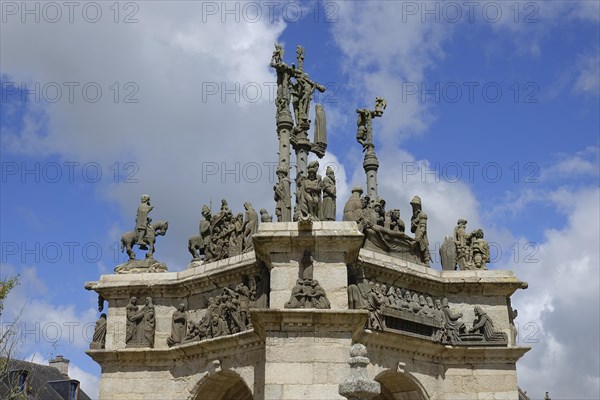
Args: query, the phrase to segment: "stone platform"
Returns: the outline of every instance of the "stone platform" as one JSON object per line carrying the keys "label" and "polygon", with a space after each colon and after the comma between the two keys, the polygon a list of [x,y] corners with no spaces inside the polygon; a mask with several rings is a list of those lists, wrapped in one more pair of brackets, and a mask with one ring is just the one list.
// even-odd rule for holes
{"label": "stone platform", "polygon": [[[293,223],[262,223],[253,238],[255,251],[208,264],[194,263],[178,272],[102,275],[98,281],[86,283],[86,289],[94,291],[108,301],[106,345],[104,349],[89,350],[88,354],[102,366],[100,400],[318,400],[345,399],[338,393],[340,384],[350,377],[349,352],[352,344],[361,343],[367,348],[369,364],[365,367],[368,378],[379,382],[382,391],[374,400],[399,400],[518,399],[515,362],[529,349],[516,346],[510,319],[508,298],[518,289],[527,287],[510,271],[440,271],[409,261],[360,248],[364,238],[354,222],[314,222],[310,228]],[[368,296],[381,299],[375,292],[383,287],[433,299],[446,299],[453,314],[463,313],[459,320],[468,329],[476,323],[474,308],[479,307],[493,323],[494,331],[508,336],[508,343],[500,345],[493,342],[473,346],[448,343],[403,329],[374,328],[370,322],[378,310],[368,306],[363,309],[350,309],[348,286],[359,286],[358,276],[364,278],[363,287],[372,283]],[[264,296],[255,295],[250,310],[251,327],[243,331],[169,346],[166,341],[172,333],[172,317],[179,304],[184,304],[188,322],[201,323],[211,299],[227,288],[234,289],[242,283]],[[127,306],[132,296],[153,299],[156,319],[154,347],[134,348],[126,346]],[[286,308],[298,279],[318,281],[330,304],[329,309]],[[389,304],[391,315],[443,331],[446,325],[423,311],[413,311],[399,304]],[[306,292],[307,297],[319,295]]]}

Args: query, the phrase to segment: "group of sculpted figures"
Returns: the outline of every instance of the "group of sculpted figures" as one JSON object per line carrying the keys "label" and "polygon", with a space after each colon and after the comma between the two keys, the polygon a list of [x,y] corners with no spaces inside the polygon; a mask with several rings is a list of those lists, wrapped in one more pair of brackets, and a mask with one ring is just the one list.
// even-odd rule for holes
{"label": "group of sculpted figures", "polygon": [[444,344],[471,344],[479,341],[488,343],[507,344],[507,333],[495,331],[493,322],[480,306],[474,306],[475,319],[470,330],[461,319],[464,314],[455,312],[450,309],[447,297],[441,299],[425,294],[398,287],[391,287],[361,278],[357,283],[349,286],[349,303],[351,309],[366,309],[369,313],[366,328],[376,330],[387,330],[384,314],[388,314],[385,309],[399,310],[403,312],[393,314],[395,318],[407,319],[406,314],[420,317],[419,319],[409,318],[414,323],[416,322],[433,327],[431,339]]}
{"label": "group of sculpted figures", "polygon": [[151,297],[146,297],[144,306],[137,306],[137,297],[131,297],[129,304],[126,307],[126,337],[125,339],[126,347],[146,347],[153,348],[155,335],[156,321],[155,309]]}
{"label": "group of sculpted figures", "polygon": [[482,269],[487,269],[486,265],[490,260],[490,251],[488,242],[484,238],[484,234],[482,229],[478,229],[467,235],[466,229],[467,221],[464,219],[459,219],[453,236],[447,236],[444,241],[440,249],[441,262],[443,270],[454,270],[460,268],[461,270]]}
{"label": "group of sculpted figures", "polygon": [[252,328],[252,324],[249,309],[255,306],[255,292],[243,284],[239,284],[235,289],[224,288],[221,294],[208,299],[208,305],[204,314],[197,323],[189,319],[185,309],[185,304],[180,304],[172,317],[171,334],[167,341],[169,347],[180,344],[214,338],[245,331]]}
{"label": "group of sculpted figures", "polygon": [[412,238],[405,234],[405,223],[400,217],[400,209],[395,209],[385,212],[385,200],[381,199],[372,200],[367,195],[362,197],[363,189],[357,186],[352,189],[352,194],[344,208],[344,221],[357,221],[360,230],[365,236],[365,248],[373,247],[391,253],[399,254],[407,258],[427,265],[430,261],[429,244],[427,233],[427,214],[423,212],[420,197],[415,195],[410,203],[413,210],[410,225],[410,231],[416,235]]}
{"label": "group of sculpted figures", "polygon": [[[293,215],[293,221],[310,218],[317,221],[334,221],[336,218],[336,201],[337,197],[335,172],[331,166],[326,167],[326,175],[324,179],[317,172],[319,168],[319,161],[313,161],[308,166],[308,172],[306,177],[299,173],[296,180],[297,190],[295,209]],[[291,213],[290,193],[289,192],[290,183],[287,176],[288,172],[286,168],[278,168],[276,172],[278,177],[278,181],[274,186],[274,199],[276,203],[275,214],[279,223],[285,220],[284,216]]]}
{"label": "group of sculpted figures", "polygon": [[296,284],[292,289],[290,300],[284,304],[284,307],[290,309],[310,308],[321,309],[327,309],[331,308],[330,302],[327,298],[325,290],[320,286],[318,281],[313,278],[313,264],[314,260],[310,250],[305,250],[302,257],[299,262],[299,279],[297,279]]}
{"label": "group of sculpted figures", "polygon": [[[209,207],[204,205],[201,212],[202,218],[199,224],[199,231],[200,235],[191,237],[188,242],[188,249],[194,260],[201,260],[203,255],[204,262],[212,262],[244,253],[253,250],[252,236],[258,231],[259,216],[250,202],[244,203],[245,217],[241,212],[234,216],[228,206],[227,200],[222,199],[220,211],[214,216]],[[271,219],[264,208],[260,213],[263,221]]]}

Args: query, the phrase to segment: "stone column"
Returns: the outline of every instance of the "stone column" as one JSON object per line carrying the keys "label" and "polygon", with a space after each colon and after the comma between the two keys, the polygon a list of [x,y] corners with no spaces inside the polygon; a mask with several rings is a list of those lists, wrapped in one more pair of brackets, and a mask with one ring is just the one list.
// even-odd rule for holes
{"label": "stone column", "polygon": [[366,152],[363,164],[363,167],[367,177],[367,193],[371,200],[371,203],[375,202],[378,198],[377,185],[377,174],[379,163],[377,157],[375,153],[374,147],[369,147]]}
{"label": "stone column", "polygon": [[[279,158],[278,167],[288,171],[288,178],[290,178],[287,183],[287,193],[291,193],[291,187],[290,163],[291,151],[290,147],[291,137],[291,130],[293,127],[293,120],[289,110],[283,110],[277,114],[277,131],[279,142],[279,153],[278,151]],[[283,208],[282,211],[282,222],[292,222],[291,210]],[[291,198],[289,199],[289,204],[291,204]]]}
{"label": "stone column", "polygon": [[296,157],[296,177],[299,172],[303,176],[307,176],[307,167],[308,163],[307,161],[308,157],[311,147],[310,141],[307,139],[299,139],[295,147]]}

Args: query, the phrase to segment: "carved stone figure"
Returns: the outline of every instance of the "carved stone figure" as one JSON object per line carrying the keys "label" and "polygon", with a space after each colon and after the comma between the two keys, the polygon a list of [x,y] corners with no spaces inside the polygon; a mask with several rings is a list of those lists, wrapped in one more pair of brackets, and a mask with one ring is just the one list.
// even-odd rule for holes
{"label": "carved stone figure", "polygon": [[291,84],[292,101],[295,117],[296,125],[302,129],[306,130],[309,125],[308,115],[309,111],[310,103],[313,94],[315,90],[319,90],[319,92],[325,92],[325,87],[313,81],[309,77],[309,75],[301,71],[297,71],[294,75],[296,82]]}
{"label": "carved stone figure", "polygon": [[456,262],[461,270],[468,269],[467,264],[469,260],[469,249],[467,243],[467,235],[466,230],[467,220],[463,219],[459,219],[455,228],[454,233],[454,241],[456,249]]}
{"label": "carved stone figure", "polygon": [[136,239],[136,244],[140,246],[140,249],[145,250],[147,249],[146,244],[144,239],[146,238],[148,227],[150,223],[149,213],[151,212],[153,208],[150,204],[150,196],[146,194],[141,196],[141,204],[139,205],[137,210],[135,224],[136,222],[135,230],[137,234]]}
{"label": "carved stone figure", "polygon": [[305,308],[330,309],[330,303],[326,296],[325,290],[319,285],[318,281],[308,278],[304,279],[298,279],[295,286],[292,289],[290,300],[284,304],[284,307],[290,309]]}
{"label": "carved stone figure", "polygon": [[315,109],[314,139],[314,142],[312,147],[312,151],[320,158],[324,157],[327,147],[327,140],[326,119],[326,115],[323,106],[320,104],[316,104]]}
{"label": "carved stone figure", "polygon": [[358,115],[357,126],[357,140],[363,147],[363,151],[367,151],[367,149],[373,145],[372,132],[372,112],[368,109],[357,109],[356,111]]}
{"label": "carved stone figure", "polygon": [[336,183],[334,171],[329,165],[326,170],[326,175],[322,182],[322,188],[323,198],[321,212],[322,210],[320,219],[327,221],[335,221],[336,217]]}
{"label": "carved stone figure", "polygon": [[298,68],[299,71],[303,71],[304,57],[304,50],[303,46],[299,45],[298,44],[296,51],[297,58]]}
{"label": "carved stone figure", "polygon": [[291,204],[290,183],[288,176],[288,170],[285,168],[279,167],[276,172],[278,178],[278,182],[274,187],[274,199],[276,202],[276,214],[278,222],[291,222]]}
{"label": "carved stone figure", "polygon": [[515,346],[517,343],[517,333],[518,333],[514,320],[517,318],[518,314],[518,310],[512,308],[511,298],[507,296],[508,315],[512,341],[512,345]]}
{"label": "carved stone figure", "polygon": [[200,236],[202,240],[203,246],[202,253],[206,259],[206,250],[210,247],[212,230],[211,225],[211,221],[212,217],[210,208],[206,205],[203,205],[201,212],[202,218],[199,224],[199,230]]}
{"label": "carved stone figure", "polygon": [[358,221],[362,213],[361,196],[363,192],[362,188],[358,186],[354,186],[351,192],[351,195],[344,207],[343,214],[343,221]]}
{"label": "carved stone figure", "polygon": [[[168,221],[159,221],[146,226],[144,233],[144,246],[140,246],[140,249],[145,249],[149,251],[146,254],[146,258],[152,258],[155,251],[156,236],[164,236],[168,229]],[[121,252],[126,251],[130,260],[135,260],[135,253],[132,246],[136,245],[135,240],[135,232],[130,231],[123,234],[121,238]]]}
{"label": "carved stone figure", "polygon": [[90,349],[104,349],[105,345],[107,329],[107,317],[105,313],[102,313],[96,323],[92,341],[90,344]]}
{"label": "carved stone figure", "polygon": [[369,313],[367,323],[367,329],[379,330],[383,330],[383,316],[381,312],[381,308],[385,303],[385,297],[379,291],[371,289],[367,296],[367,309]]}
{"label": "carved stone figure", "polygon": [[173,314],[172,318],[171,331],[171,336],[167,339],[167,343],[170,348],[174,345],[182,343],[185,338],[186,334],[187,322],[187,317],[185,311],[185,304],[181,303]]}
{"label": "carved stone figure", "polygon": [[383,97],[376,97],[375,108],[374,112],[368,109],[357,109],[356,111],[358,115],[357,126],[357,140],[363,147],[363,152],[373,152],[374,150],[372,131],[372,121],[373,117],[381,117],[387,105],[387,103]]}
{"label": "carved stone figure", "polygon": [[244,223],[244,241],[243,252],[251,251],[254,249],[252,240],[252,236],[257,232],[259,222],[258,215],[252,206],[252,204],[248,202],[244,203],[244,207],[246,211],[246,215]]}
{"label": "carved stone figure", "polygon": [[359,275],[356,279],[356,283],[348,286],[349,309],[366,309],[368,302],[368,295],[371,290],[369,283],[365,278],[361,269]]}
{"label": "carved stone figure", "polygon": [[283,62],[284,50],[281,44],[275,44],[275,50],[273,53],[271,61],[271,67],[275,68],[277,75],[277,95],[276,99],[277,115],[287,110],[289,113],[290,95],[291,97],[290,84],[290,79],[293,74],[293,70]]}
{"label": "carved stone figure", "polygon": [[295,286],[292,288],[292,292],[289,301],[284,304],[284,307],[292,309],[301,308],[305,308],[306,297],[304,281],[303,279],[297,279]]}
{"label": "carved stone figure", "polygon": [[421,200],[419,196],[414,196],[410,203],[413,209],[413,215],[411,219],[411,232],[415,234],[415,239],[417,248],[421,256],[421,260],[425,263],[428,264],[430,260],[429,245],[427,234],[427,215],[422,210]]}
{"label": "carved stone figure", "polygon": [[321,195],[322,179],[317,173],[319,165],[318,161],[312,161],[308,167],[308,177],[300,179],[299,200],[299,213],[297,210],[298,218],[303,218],[305,219],[310,217],[313,220],[319,220],[319,210],[321,202]]}
{"label": "carved stone figure", "polygon": [[405,232],[405,225],[404,221],[400,218],[400,210],[398,209],[392,209],[389,213],[390,222],[389,229],[393,231],[404,232]]}
{"label": "carved stone figure", "polygon": [[238,285],[233,289],[226,287],[222,290],[221,295],[208,298],[208,305],[204,314],[197,323],[188,320],[188,329],[183,342],[197,341],[242,332],[252,328],[252,324],[249,311],[255,292],[242,283]]}
{"label": "carved stone figure", "polygon": [[508,338],[506,332],[498,332],[494,330],[493,322],[487,314],[482,310],[480,306],[475,306],[474,309],[475,319],[473,323],[473,327],[469,331],[469,333],[479,333],[483,334],[485,341],[490,342],[507,342]]}
{"label": "carved stone figure", "polygon": [[131,297],[129,304],[126,307],[126,347],[142,347],[142,339],[144,331],[143,329],[144,313],[140,312],[136,297]]}
{"label": "carved stone figure", "polygon": [[272,222],[272,216],[268,214],[268,211],[264,208],[260,210],[260,214],[261,220],[260,222]]}
{"label": "carved stone figure", "polygon": [[156,323],[155,316],[155,309],[151,297],[146,297],[146,301],[145,305],[143,309],[143,344],[147,347],[154,348],[155,327]]}
{"label": "carved stone figure", "polygon": [[472,260],[473,266],[477,269],[486,269],[486,263],[490,261],[490,251],[488,242],[483,239],[484,235],[483,230],[478,229],[470,235],[470,244],[471,242],[470,251],[472,256]]}
{"label": "carved stone figure", "polygon": [[378,199],[373,205],[373,209],[377,215],[377,220],[376,224],[383,227],[385,226],[385,200],[383,199]]}
{"label": "carved stone figure", "polygon": [[282,45],[278,43],[275,44],[275,49],[272,56],[271,63],[273,65],[278,65],[282,63],[283,62],[284,50]]}
{"label": "carved stone figure", "polygon": [[462,318],[463,314],[459,312],[455,313],[450,310],[447,297],[442,300],[442,310],[445,316],[445,324],[446,334],[450,342],[452,343],[460,341],[459,335],[465,333],[466,327],[464,323],[458,319]]}
{"label": "carved stone figure", "polygon": [[439,251],[442,268],[442,270],[456,270],[456,246],[454,240],[451,236],[446,236],[444,241],[440,247]]}

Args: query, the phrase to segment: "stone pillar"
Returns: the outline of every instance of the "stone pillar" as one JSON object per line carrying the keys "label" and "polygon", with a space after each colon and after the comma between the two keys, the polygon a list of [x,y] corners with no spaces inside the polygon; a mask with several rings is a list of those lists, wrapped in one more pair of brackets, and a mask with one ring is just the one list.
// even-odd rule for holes
{"label": "stone pillar", "polygon": [[[283,110],[277,114],[277,131],[279,142],[279,160],[278,167],[288,171],[288,177],[290,179],[287,183],[287,193],[291,194],[291,190],[290,162],[291,153],[290,144],[291,130],[293,127],[293,120],[289,110]],[[282,222],[292,222],[291,210],[283,208],[282,211]],[[291,205],[291,198],[288,199]]]}
{"label": "stone pillar", "polygon": [[347,285],[347,265],[355,263],[364,237],[358,230],[356,223],[351,221],[330,221],[324,222],[316,221],[309,227],[299,227],[299,223],[264,223],[259,225],[259,230],[253,237],[254,246],[257,258],[263,262],[270,271],[270,309],[283,309],[285,305],[290,299],[292,290],[300,276],[300,262],[306,251],[312,256],[312,276],[324,290],[333,310],[348,310]]}
{"label": "stone pillar", "polygon": [[367,177],[367,193],[371,200],[371,203],[375,202],[378,198],[377,185],[377,174],[379,163],[373,147],[369,147],[366,152],[363,164],[363,167]]}
{"label": "stone pillar", "polygon": [[296,177],[299,172],[303,176],[307,176],[308,155],[310,151],[311,147],[310,141],[303,137],[299,137],[294,148],[296,153]]}
{"label": "stone pillar", "polygon": [[255,330],[264,340],[265,345],[264,400],[345,400],[338,394],[339,378],[339,371],[346,369],[347,352],[352,342],[352,333],[359,327],[363,327],[366,320],[366,311],[360,310],[335,311],[331,310],[261,310],[253,309],[251,313]]}

